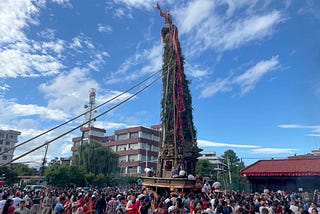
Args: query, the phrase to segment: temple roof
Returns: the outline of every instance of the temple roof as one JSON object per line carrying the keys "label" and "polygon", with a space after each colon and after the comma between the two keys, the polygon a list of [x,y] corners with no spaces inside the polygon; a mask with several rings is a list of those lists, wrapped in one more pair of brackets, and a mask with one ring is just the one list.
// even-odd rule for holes
{"label": "temple roof", "polygon": [[244,168],[240,171],[240,175],[248,177],[257,176],[320,176],[320,157],[316,157],[312,158],[296,158],[282,159],[264,160],[260,160]]}

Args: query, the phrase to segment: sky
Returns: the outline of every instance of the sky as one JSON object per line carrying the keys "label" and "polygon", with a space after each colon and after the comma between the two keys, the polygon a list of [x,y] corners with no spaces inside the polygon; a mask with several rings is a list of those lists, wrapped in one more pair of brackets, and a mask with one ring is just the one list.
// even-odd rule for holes
{"label": "sky", "polygon": [[[231,148],[247,165],[262,159],[279,158],[310,153],[320,147],[320,41],[320,2],[316,0],[286,0],[282,1],[274,0],[265,1],[253,0],[175,0],[159,1],[162,10],[169,10],[178,29],[182,52],[185,59],[185,74],[190,81],[194,122],[197,132],[198,146],[206,151],[215,151],[219,156]],[[96,90],[96,106],[123,92],[162,69],[162,46],[160,34],[164,21],[156,7],[156,0],[0,0],[0,129],[20,131],[19,144],[86,111],[84,105],[89,102],[89,92],[92,87]],[[162,84],[160,79],[138,95],[134,95],[141,86],[98,109],[95,115],[108,111],[94,122],[94,126],[106,129],[106,135],[113,135],[115,130],[135,126],[149,127],[160,123],[160,107]],[[16,157],[80,125],[85,119],[81,117],[60,128],[17,148],[14,153]],[[71,155],[72,138],[80,135],[80,130],[76,130],[52,142],[48,149],[48,160],[58,157],[67,157]],[[40,164],[46,149],[42,148],[16,161],[34,164]],[[129,97],[134,97],[110,111],[108,109]]]}

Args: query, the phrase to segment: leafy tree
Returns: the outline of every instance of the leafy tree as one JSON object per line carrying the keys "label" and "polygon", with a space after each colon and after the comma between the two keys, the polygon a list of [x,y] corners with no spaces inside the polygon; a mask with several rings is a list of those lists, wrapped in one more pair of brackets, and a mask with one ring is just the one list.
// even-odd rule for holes
{"label": "leafy tree", "polygon": [[24,176],[35,175],[37,174],[37,170],[34,168],[29,168],[28,165],[23,164],[19,163],[13,168],[13,172],[17,174],[19,176]]}
{"label": "leafy tree", "polygon": [[58,157],[55,157],[55,158],[51,160],[48,164],[50,166],[56,166],[60,165],[60,161]]}
{"label": "leafy tree", "polygon": [[235,190],[243,190],[244,187],[247,182],[247,179],[242,177],[240,177],[240,171],[243,167],[244,169],[244,163],[237,157],[236,153],[232,150],[228,150],[223,153],[225,154],[221,156],[225,159],[227,166],[227,170],[223,175],[224,182],[227,188],[231,188]]}
{"label": "leafy tree", "polygon": [[17,182],[18,182],[17,174],[12,170],[11,171],[8,167],[4,166],[2,167],[0,167],[0,177],[4,178],[3,179],[6,183],[6,184],[10,186]]}
{"label": "leafy tree", "polygon": [[84,174],[84,170],[77,166],[71,166],[63,164],[64,165],[53,165],[48,167],[45,172],[45,178],[48,183],[49,184],[58,187],[66,187],[72,185],[79,186],[83,186],[86,184],[86,180]]}
{"label": "leafy tree", "polygon": [[95,177],[93,173],[89,172],[87,173],[85,173],[85,177],[88,182],[89,183],[93,183],[94,179],[94,177]]}
{"label": "leafy tree", "polygon": [[205,159],[199,159],[197,162],[196,168],[197,170],[197,174],[199,174],[203,176],[204,177],[208,177],[212,179],[212,174],[214,166],[209,160]]}
{"label": "leafy tree", "polygon": [[110,148],[101,145],[101,144],[95,142],[91,142],[80,147],[79,150],[79,154],[75,155],[74,165],[83,167],[83,168],[86,172],[87,173],[91,173],[95,176],[94,177],[98,175],[98,174],[102,174],[107,177],[108,177],[112,174],[118,174],[120,170],[119,171],[118,164],[119,156],[113,152],[112,152]]}
{"label": "leafy tree", "polygon": [[100,173],[99,174],[95,176],[94,181],[95,186],[104,186],[102,185],[106,182],[106,178],[104,174]]}

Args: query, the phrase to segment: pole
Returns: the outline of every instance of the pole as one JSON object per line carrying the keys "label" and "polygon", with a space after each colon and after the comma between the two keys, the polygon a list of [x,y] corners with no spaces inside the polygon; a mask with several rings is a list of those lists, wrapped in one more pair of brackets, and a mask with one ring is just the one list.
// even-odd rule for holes
{"label": "pole", "polygon": [[44,178],[45,172],[45,166],[47,153],[49,144],[47,144],[46,147],[44,156],[42,164],[42,168],[40,176],[43,176]]}
{"label": "pole", "polygon": [[147,149],[148,146],[146,142],[146,167],[145,165],[146,169],[148,166],[148,162],[147,164],[148,159],[148,155],[147,157],[148,153],[148,147]]}
{"label": "pole", "polygon": [[231,186],[232,181],[231,177],[230,166],[230,162],[228,157],[227,157],[228,171],[229,178],[230,188]]}

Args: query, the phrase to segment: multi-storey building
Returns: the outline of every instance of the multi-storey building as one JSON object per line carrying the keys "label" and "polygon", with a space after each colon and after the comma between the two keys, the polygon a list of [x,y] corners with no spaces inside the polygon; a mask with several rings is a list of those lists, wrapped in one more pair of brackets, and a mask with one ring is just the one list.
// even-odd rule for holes
{"label": "multi-storey building", "polygon": [[[18,141],[18,136],[21,135],[21,132],[12,130],[0,130],[0,152],[2,152],[11,148],[15,146],[15,145]],[[0,164],[6,163],[12,160],[14,151],[13,149],[1,155],[0,156]]]}
{"label": "multi-storey building", "polygon": [[82,136],[80,137],[76,137],[72,139],[73,145],[71,149],[72,151],[72,156],[74,157],[75,153],[76,155],[78,151],[78,147],[81,145],[87,144],[88,142],[92,142],[103,143],[107,141],[108,137],[105,136],[106,131],[105,129],[97,128],[92,126],[90,127],[81,127],[80,130],[82,134]]}
{"label": "multi-storey building", "polygon": [[129,175],[135,175],[139,174],[144,173],[145,168],[154,169],[156,172],[158,154],[159,152],[160,137],[161,129],[159,125],[148,128],[140,126],[128,128],[120,130],[115,130],[113,137],[110,136],[108,141],[104,144],[112,149],[116,153],[119,155],[119,165],[122,174]]}
{"label": "multi-storey building", "polygon": [[106,130],[94,127],[83,127],[80,129],[82,133],[82,137],[76,137],[72,139],[73,145],[71,149],[73,153],[73,157],[78,151],[78,147],[87,143],[94,141],[100,143],[105,146],[110,147],[112,151],[119,155],[119,165],[122,174],[127,175],[137,175],[143,173],[146,168],[154,169],[156,172],[158,154],[159,150],[160,139],[161,125],[157,125],[150,128],[143,127],[141,126],[128,128],[114,131],[114,135],[109,136],[105,136]]}
{"label": "multi-storey building", "polygon": [[204,159],[210,160],[209,161],[212,165],[213,163],[213,166],[212,173],[216,173],[217,175],[221,172],[223,172],[227,170],[227,165],[225,163],[225,159],[222,157],[217,156],[215,151],[205,151],[203,152],[202,152],[200,157],[198,158],[199,160]]}

